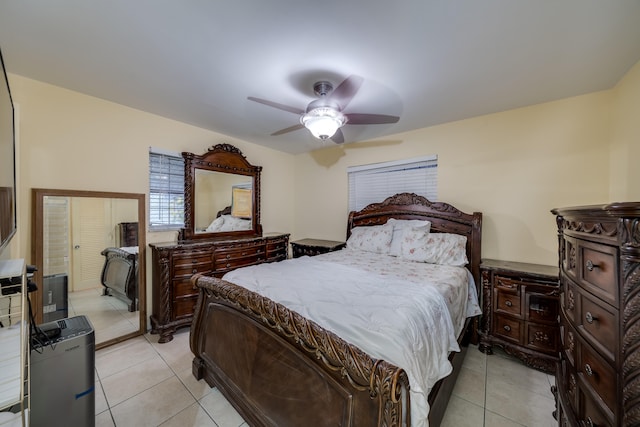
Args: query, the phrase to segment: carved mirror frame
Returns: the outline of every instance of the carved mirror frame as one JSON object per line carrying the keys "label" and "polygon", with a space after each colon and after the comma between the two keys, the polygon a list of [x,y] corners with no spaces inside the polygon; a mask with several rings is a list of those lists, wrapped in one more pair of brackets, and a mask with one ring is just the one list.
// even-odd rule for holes
{"label": "carved mirror frame", "polygon": [[[213,146],[203,155],[186,152],[182,153],[185,163],[184,217],[185,226],[181,231],[180,240],[207,239],[221,237],[227,238],[231,237],[258,236],[262,234],[262,227],[260,221],[260,176],[262,167],[250,164],[240,150],[231,144],[224,143]],[[211,232],[196,232],[195,209],[196,197],[205,197],[198,193],[196,187],[196,170],[203,170],[238,175],[243,175],[252,178],[252,224],[250,229],[246,230]]]}

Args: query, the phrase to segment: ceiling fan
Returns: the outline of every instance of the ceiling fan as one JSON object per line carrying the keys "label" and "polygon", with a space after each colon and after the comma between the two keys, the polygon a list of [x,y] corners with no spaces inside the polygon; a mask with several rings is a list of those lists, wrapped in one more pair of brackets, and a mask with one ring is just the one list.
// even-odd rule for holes
{"label": "ceiling fan", "polygon": [[344,136],[340,128],[346,124],[353,125],[384,124],[399,122],[399,117],[395,116],[377,114],[345,113],[344,110],[359,90],[364,80],[361,76],[351,75],[339,84],[334,91],[332,83],[325,81],[319,81],[314,84],[313,89],[318,98],[307,105],[306,110],[255,97],[248,97],[249,100],[299,115],[300,119],[298,124],[282,129],[271,134],[275,136],[301,129],[306,127],[315,137],[324,140],[329,139],[338,144],[344,143]]}

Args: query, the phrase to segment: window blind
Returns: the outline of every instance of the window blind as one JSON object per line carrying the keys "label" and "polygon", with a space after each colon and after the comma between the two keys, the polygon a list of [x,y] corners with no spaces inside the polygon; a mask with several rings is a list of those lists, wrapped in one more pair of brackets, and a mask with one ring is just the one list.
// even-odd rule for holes
{"label": "window blind", "polygon": [[151,230],[174,229],[184,227],[184,161],[181,155],[173,153],[163,152],[150,148],[149,157],[149,226]]}
{"label": "window blind", "polygon": [[403,192],[414,193],[425,197],[431,201],[437,201],[437,156],[432,156],[389,162],[350,167],[347,169],[349,185],[349,211],[360,210],[369,204],[379,202],[392,195]]}

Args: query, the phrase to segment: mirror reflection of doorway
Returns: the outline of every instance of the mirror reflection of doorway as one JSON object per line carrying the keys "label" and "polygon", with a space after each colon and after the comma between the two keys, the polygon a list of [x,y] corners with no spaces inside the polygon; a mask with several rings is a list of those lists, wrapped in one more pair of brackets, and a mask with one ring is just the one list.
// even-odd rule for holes
{"label": "mirror reflection of doorway", "polygon": [[[144,195],[104,197],[99,195],[123,194],[127,193],[83,193],[77,197],[63,190],[34,190],[37,214],[35,224],[36,240],[41,230],[41,253],[35,248],[38,271],[40,309],[35,317],[38,324],[78,315],[87,315],[95,330],[96,346],[101,347],[141,333],[144,329],[145,314],[140,312],[139,284],[141,283],[138,241],[138,223],[144,214]],[[36,194],[37,191],[45,191],[47,194]]]}

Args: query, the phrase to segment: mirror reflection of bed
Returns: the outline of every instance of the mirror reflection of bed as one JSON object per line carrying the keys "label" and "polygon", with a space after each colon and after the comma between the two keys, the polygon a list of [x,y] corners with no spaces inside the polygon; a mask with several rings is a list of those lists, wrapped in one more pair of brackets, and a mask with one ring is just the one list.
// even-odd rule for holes
{"label": "mirror reflection of bed", "polygon": [[79,315],[87,315],[95,330],[97,347],[116,342],[141,331],[141,321],[145,316],[140,311],[141,303],[138,290],[140,278],[139,242],[139,208],[144,202],[135,198],[107,197],[75,197],[57,193],[41,195],[35,198],[40,221],[36,221],[36,229],[41,226],[42,236],[42,250],[37,265],[39,274],[37,280],[40,295],[42,323]]}
{"label": "mirror reflection of bed", "polygon": [[196,233],[222,232],[248,230],[252,229],[252,220],[251,216],[253,195],[253,178],[250,176],[198,169],[195,172],[195,185],[197,189],[194,208]]}

